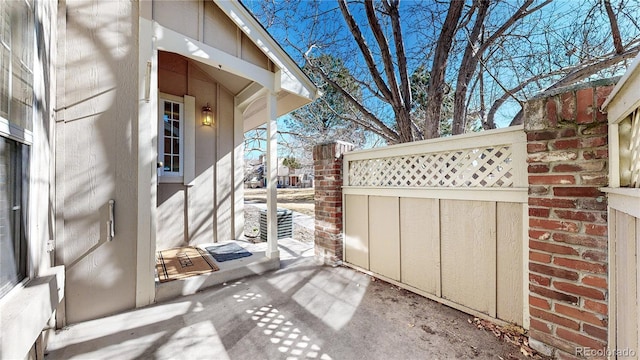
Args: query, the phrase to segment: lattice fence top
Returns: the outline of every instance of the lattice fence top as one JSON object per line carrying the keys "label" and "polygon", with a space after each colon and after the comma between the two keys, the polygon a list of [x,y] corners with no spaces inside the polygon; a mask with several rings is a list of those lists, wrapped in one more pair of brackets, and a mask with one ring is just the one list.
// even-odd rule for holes
{"label": "lattice fence top", "polygon": [[504,145],[491,147],[455,150],[444,152],[417,154],[350,161],[348,165],[348,186],[397,187],[513,187],[514,173],[511,145]]}
{"label": "lattice fence top", "polygon": [[623,121],[620,124],[619,130],[620,142],[619,158],[620,164],[620,185],[625,187],[640,188],[640,108],[638,108]]}

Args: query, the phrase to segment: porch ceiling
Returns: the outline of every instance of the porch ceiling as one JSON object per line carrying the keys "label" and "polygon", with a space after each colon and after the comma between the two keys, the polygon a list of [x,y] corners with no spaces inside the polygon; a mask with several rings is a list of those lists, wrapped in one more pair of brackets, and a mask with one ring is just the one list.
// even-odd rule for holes
{"label": "porch ceiling", "polygon": [[[189,59],[191,63],[229,91],[235,96],[239,98],[239,105],[244,117],[243,123],[245,132],[265,124],[267,116],[266,111],[266,89],[255,82],[245,78],[203,63],[193,59]],[[307,104],[312,100],[289,92],[281,88],[277,98],[277,115],[282,116]]]}
{"label": "porch ceiling", "polygon": [[234,96],[238,95],[241,91],[253,83],[251,80],[242,77],[207,65],[197,61],[192,61],[192,65],[193,64],[210,77],[230,91]]}

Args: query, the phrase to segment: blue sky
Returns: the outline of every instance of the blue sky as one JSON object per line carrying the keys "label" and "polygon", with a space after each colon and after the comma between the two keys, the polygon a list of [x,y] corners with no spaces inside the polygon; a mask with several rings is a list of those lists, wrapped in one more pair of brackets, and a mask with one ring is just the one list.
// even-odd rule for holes
{"label": "blue sky", "polygon": [[[261,0],[241,0],[249,8],[290,55],[302,66],[304,62],[302,55],[308,48],[311,43],[320,46],[312,53],[331,52],[328,48],[322,48],[322,40],[330,38],[339,44],[334,48],[344,52],[340,57],[348,68],[355,72],[362,70],[361,56],[349,34],[335,1],[297,1],[275,0],[268,2]],[[531,38],[523,38],[510,45],[516,49],[522,45],[523,52],[530,49],[536,41],[559,41],[571,23],[582,16],[576,4],[585,4],[576,0],[557,0],[529,19],[523,26],[533,30]],[[429,69],[431,61],[428,54],[415,46],[435,37],[439,27],[433,23],[440,23],[446,14],[447,2],[429,2],[434,6],[441,6],[440,18],[428,19],[416,18],[423,15],[413,6],[425,4],[415,1],[401,1],[400,6],[405,47],[414,50],[407,53],[410,73],[420,64],[425,64]],[[520,77],[526,78],[537,71],[538,64],[534,60],[523,58],[522,61],[532,62],[536,69],[524,69],[525,74],[509,73],[508,69],[495,70],[498,79],[508,85]],[[496,118],[497,127],[505,127],[520,109],[518,103],[512,100],[502,107]],[[362,6],[350,6],[352,14],[363,30],[365,37],[370,44],[375,43],[367,28],[367,22]],[[502,1],[489,15],[498,18],[512,13],[521,1]],[[595,17],[592,36],[602,36],[608,29],[601,14],[596,14],[588,19]],[[560,61],[572,61],[562,56],[572,50],[558,48],[557,53],[549,54],[548,59],[556,58]],[[276,21],[268,23],[270,17],[262,11],[264,6],[270,6],[269,11],[277,10]],[[558,30],[550,36],[546,29],[538,25],[548,20]],[[314,23],[310,17],[321,13],[324,22]],[[455,83],[456,72],[449,70],[447,75],[450,83]],[[517,50],[512,54],[515,59],[520,55]],[[419,25],[408,29],[408,24],[414,23]],[[317,3],[317,12],[313,13],[309,11],[315,9]],[[493,82],[491,78],[486,78],[487,83]],[[501,90],[493,83],[494,89]],[[592,3],[598,0],[588,0]]]}

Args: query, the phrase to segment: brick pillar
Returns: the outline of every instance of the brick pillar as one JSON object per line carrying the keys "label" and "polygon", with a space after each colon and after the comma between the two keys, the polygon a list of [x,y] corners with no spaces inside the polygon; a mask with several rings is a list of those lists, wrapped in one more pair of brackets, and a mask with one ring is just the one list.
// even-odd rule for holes
{"label": "brick pillar", "polygon": [[529,281],[530,341],[533,347],[544,353],[564,359],[582,358],[582,348],[602,349],[607,346],[608,299],[607,256],[607,197],[598,189],[608,185],[608,138],[607,115],[598,110],[612,89],[614,81],[608,80],[557,90],[540,95],[526,103],[524,126],[527,134],[529,197]]}
{"label": "brick pillar", "polygon": [[318,145],[313,148],[315,198],[315,256],[324,263],[334,265],[342,260],[342,249],[343,245],[342,234],[343,227],[342,220],[342,186],[343,182],[342,169],[342,154],[353,149],[355,145],[344,142],[337,141]]}

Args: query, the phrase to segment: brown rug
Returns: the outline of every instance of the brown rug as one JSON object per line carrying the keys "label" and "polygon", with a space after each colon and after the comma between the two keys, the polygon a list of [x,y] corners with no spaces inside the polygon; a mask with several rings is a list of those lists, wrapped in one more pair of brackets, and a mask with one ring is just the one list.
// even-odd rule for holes
{"label": "brown rug", "polygon": [[159,251],[156,266],[159,279],[160,282],[165,282],[216,271],[220,269],[211,260],[206,257],[206,252],[196,247],[182,247]]}

